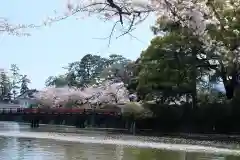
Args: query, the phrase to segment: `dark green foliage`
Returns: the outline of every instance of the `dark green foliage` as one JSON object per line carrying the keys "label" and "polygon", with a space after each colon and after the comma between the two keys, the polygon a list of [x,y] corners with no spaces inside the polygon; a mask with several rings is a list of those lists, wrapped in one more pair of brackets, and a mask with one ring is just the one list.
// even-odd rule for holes
{"label": "dark green foliage", "polygon": [[29,90],[28,85],[30,82],[30,81],[27,77],[27,75],[22,75],[19,73],[19,69],[16,64],[12,64],[11,67],[10,71],[11,71],[9,76],[8,72],[2,71],[0,74],[0,101],[3,102],[9,102],[15,99],[17,95],[21,94]]}
{"label": "dark green foliage", "polygon": [[11,83],[9,78],[6,74],[5,72],[1,72],[0,75],[0,88],[1,86],[0,95],[0,100],[3,101],[10,101],[11,99],[11,92],[10,94],[11,88]]}
{"label": "dark green foliage", "polygon": [[174,132],[203,133],[225,133],[223,134],[240,133],[240,127],[237,122],[240,120],[239,114],[240,116],[239,102],[233,102],[225,103],[217,103],[199,104],[196,110],[192,108],[191,104],[177,105],[171,105],[149,104],[145,104],[145,107],[149,108],[154,113],[154,117],[151,118],[139,119],[137,124],[139,128],[150,128],[156,131],[165,132]]}
{"label": "dark green foliage", "polygon": [[126,67],[131,61],[120,55],[113,54],[106,58],[97,55],[87,54],[79,61],[74,62],[70,63],[66,68],[68,72],[64,75],[56,76],[52,76],[47,79],[46,84],[47,86],[51,86],[62,87],[67,85],[70,86],[78,87],[83,87],[86,85],[97,83],[102,79],[108,79],[115,78],[119,77],[122,80],[127,82],[126,69]]}
{"label": "dark green foliage", "polygon": [[28,83],[29,85],[30,81],[27,77],[27,75],[23,75],[22,77],[21,75],[20,84],[20,94],[22,94],[29,90]]}
{"label": "dark green foliage", "polygon": [[20,79],[21,75],[19,73],[19,69],[17,65],[16,64],[12,64],[11,67],[10,71],[12,72],[12,78],[11,76],[12,82],[11,81],[12,85],[12,91],[13,99],[15,99],[18,93],[18,89],[21,87],[19,87]]}

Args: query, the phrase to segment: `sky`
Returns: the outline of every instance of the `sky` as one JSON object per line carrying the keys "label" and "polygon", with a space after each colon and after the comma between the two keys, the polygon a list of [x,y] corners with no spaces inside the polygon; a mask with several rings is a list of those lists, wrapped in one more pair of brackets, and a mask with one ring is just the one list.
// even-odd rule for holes
{"label": "sky", "polygon": [[[79,16],[70,18],[53,24],[50,26],[43,27],[36,29],[26,30],[32,35],[28,37],[19,37],[8,35],[4,33],[0,33],[0,49],[1,53],[0,64],[0,68],[7,70],[9,69],[11,64],[16,64],[20,69],[21,74],[26,74],[31,80],[30,88],[42,89],[45,85],[45,81],[48,77],[64,73],[63,67],[71,62],[80,60],[85,54],[97,54],[103,56],[107,56],[110,54],[120,54],[133,60],[139,56],[142,50],[146,49],[150,42],[153,36],[153,35],[149,27],[155,23],[155,17],[149,17],[146,21],[139,25],[136,30],[132,32],[133,36],[137,37],[137,39],[131,37],[127,35],[118,39],[113,38],[109,47],[108,46],[108,40],[98,39],[106,37],[110,34],[113,23],[112,21],[105,22],[93,16],[89,17],[79,13]],[[48,17],[52,17],[56,15],[55,10],[59,16],[67,11],[66,6],[66,0],[43,0],[39,1],[35,0],[4,0],[0,6],[0,13],[1,17],[6,17],[11,23],[18,24],[41,24]],[[120,34],[120,33],[116,31],[116,36]]]}

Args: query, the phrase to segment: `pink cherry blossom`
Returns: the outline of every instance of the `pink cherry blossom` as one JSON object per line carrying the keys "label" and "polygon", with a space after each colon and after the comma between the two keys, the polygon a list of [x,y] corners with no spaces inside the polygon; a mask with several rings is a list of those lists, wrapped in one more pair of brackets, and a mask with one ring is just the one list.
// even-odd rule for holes
{"label": "pink cherry blossom", "polygon": [[101,84],[103,85],[95,86],[90,86],[83,89],[72,88],[68,87],[56,88],[52,87],[48,87],[39,92],[34,95],[37,100],[42,104],[48,106],[64,105],[65,104],[71,100],[72,101],[79,101],[82,103],[96,104],[109,103],[124,103],[129,102],[129,97],[127,89],[125,88],[123,82],[119,83],[105,82]]}

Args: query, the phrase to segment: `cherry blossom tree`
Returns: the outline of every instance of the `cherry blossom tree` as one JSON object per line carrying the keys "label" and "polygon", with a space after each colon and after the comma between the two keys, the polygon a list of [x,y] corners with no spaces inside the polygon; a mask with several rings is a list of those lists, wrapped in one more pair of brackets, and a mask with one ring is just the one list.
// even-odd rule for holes
{"label": "cherry blossom tree", "polygon": [[64,20],[70,16],[75,16],[79,13],[85,13],[88,15],[97,15],[100,19],[107,20],[116,20],[112,30],[109,39],[111,37],[116,27],[119,23],[122,27],[123,32],[121,36],[131,32],[133,29],[134,31],[136,25],[144,21],[152,12],[157,13],[157,17],[166,17],[172,20],[177,21],[181,21],[182,25],[184,25],[198,30],[194,32],[201,33],[205,30],[206,25],[204,19],[204,15],[208,15],[211,16],[211,21],[214,19],[216,22],[216,16],[213,17],[213,12],[212,5],[208,5],[207,6],[208,2],[201,0],[74,0],[67,0],[67,12],[64,16],[60,16],[53,18],[49,18],[45,23],[50,23],[54,21]]}
{"label": "cherry blossom tree", "polygon": [[209,0],[205,1],[198,0],[182,1],[168,1],[164,0],[165,7],[161,5],[160,1],[156,1],[156,6],[158,6],[157,12],[159,17],[158,21],[159,21],[162,27],[171,25],[176,27],[180,27],[183,29],[188,30],[189,41],[195,41],[196,44],[201,44],[206,53],[202,59],[206,59],[209,57],[215,57],[209,61],[212,65],[211,68],[215,73],[217,79],[223,82],[226,92],[226,96],[230,99],[234,97],[235,91],[238,84],[236,80],[239,70],[239,29],[238,25],[240,20],[239,15],[239,11],[240,1],[236,0],[224,1]]}
{"label": "cherry blossom tree", "polygon": [[6,34],[16,36],[30,36],[30,33],[28,31],[29,29],[38,28],[44,26],[44,24],[37,25],[33,24],[14,24],[10,22],[7,18],[1,17],[0,18],[0,34]]}
{"label": "cherry blossom tree", "polygon": [[150,111],[143,107],[141,103],[135,102],[130,102],[131,96],[128,91],[125,87],[123,82],[115,81],[104,81],[97,85],[87,86],[81,89],[77,88],[64,87],[58,88],[52,87],[48,87],[34,94],[34,96],[39,103],[43,106],[46,106],[52,108],[61,106],[65,107],[70,101],[72,105],[71,107],[76,107],[91,108],[91,109],[104,107],[104,105],[111,104],[110,107],[116,107],[121,108],[122,112],[127,113],[144,113]]}
{"label": "cherry blossom tree", "polygon": [[65,105],[68,101],[76,101],[80,103],[81,104],[100,104],[109,103],[114,104],[130,102],[129,99],[127,90],[122,82],[116,83],[111,82],[107,81],[108,82],[103,82],[101,85],[89,86],[80,89],[76,88],[62,87],[63,88],[48,87],[41,91],[35,94],[34,96],[42,105],[49,106]]}
{"label": "cherry blossom tree", "polygon": [[[233,30],[228,26],[229,22],[226,15],[226,10],[229,14],[229,12],[237,11],[239,6],[239,1],[237,0],[224,1],[206,0],[74,0],[68,0],[67,3],[68,12],[65,16],[61,17],[61,16],[49,20],[49,23],[55,20],[59,20],[67,18],[67,17],[76,15],[79,13],[87,13],[89,16],[94,14],[105,20],[116,19],[116,24],[119,23],[125,28],[124,34],[131,32],[134,28],[134,26],[140,23],[145,20],[148,15],[152,12],[156,13],[158,18],[167,22],[171,21],[176,22],[183,26],[188,28],[194,34],[199,36],[199,39],[209,42],[212,37],[209,37],[208,32],[209,28],[207,28],[209,24],[215,25],[219,31]],[[238,12],[233,12],[235,13],[231,13],[231,19],[236,21]],[[235,29],[235,34],[238,33]]]}
{"label": "cherry blossom tree", "polygon": [[127,34],[133,37],[131,33],[135,28],[134,26],[144,21],[154,9],[147,0],[114,0],[66,0],[66,12],[62,15],[57,15],[49,17],[44,21],[45,26],[52,23],[67,19],[69,17],[73,16],[79,19],[94,15],[95,16],[104,21],[110,21],[114,22],[113,26],[108,37],[105,39],[109,39],[109,43],[115,31],[119,29],[121,31],[121,35],[117,35],[116,38],[120,37]]}
{"label": "cherry blossom tree", "polygon": [[[240,44],[239,37],[239,26],[240,18],[239,13],[240,0],[234,0],[223,1],[213,0],[74,0],[68,0],[66,3],[68,13],[63,16],[59,16],[48,20],[48,23],[65,19],[71,16],[79,15],[79,13],[86,13],[86,15],[96,15],[101,19],[106,20],[110,20],[115,22],[108,38],[111,39],[117,25],[122,26],[122,34],[120,36],[131,33],[139,23],[143,22],[147,18],[150,13],[156,14],[158,23],[162,26],[159,28],[166,34],[167,30],[162,28],[168,28],[168,26],[181,28],[189,33],[185,36],[189,37],[189,41],[193,41],[197,44],[201,44],[203,49],[211,55],[211,57],[215,56],[215,59],[211,59],[212,68],[217,75],[218,81],[220,78],[224,85],[226,92],[226,94],[229,99],[233,98],[235,88],[237,83],[236,78],[239,68],[239,48]],[[203,58],[207,58],[209,55],[205,54]]]}

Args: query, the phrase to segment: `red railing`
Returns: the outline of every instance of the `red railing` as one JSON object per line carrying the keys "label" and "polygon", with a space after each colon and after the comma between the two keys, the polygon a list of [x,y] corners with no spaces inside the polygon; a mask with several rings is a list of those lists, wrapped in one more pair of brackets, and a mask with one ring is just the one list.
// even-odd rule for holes
{"label": "red railing", "polygon": [[0,108],[0,114],[3,113],[16,113],[33,114],[37,114],[35,113],[42,114],[49,114],[47,113],[54,114],[88,114],[95,113],[99,114],[112,115],[121,114],[118,112],[113,110],[105,109],[89,109],[71,108],[53,108],[49,109],[45,108]]}

